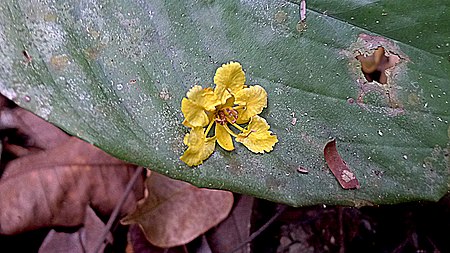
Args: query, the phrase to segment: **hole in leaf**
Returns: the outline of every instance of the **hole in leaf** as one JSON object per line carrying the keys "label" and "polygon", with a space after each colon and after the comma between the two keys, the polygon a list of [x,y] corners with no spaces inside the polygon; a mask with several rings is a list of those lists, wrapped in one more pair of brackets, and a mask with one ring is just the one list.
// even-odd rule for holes
{"label": "hole in leaf", "polygon": [[361,69],[364,74],[367,81],[370,82],[376,81],[382,84],[386,84],[388,80],[387,81],[386,69],[393,67],[400,61],[400,57],[396,55],[392,55],[386,56],[384,47],[378,47],[373,54],[366,56],[360,55],[355,58],[360,61],[361,65]]}

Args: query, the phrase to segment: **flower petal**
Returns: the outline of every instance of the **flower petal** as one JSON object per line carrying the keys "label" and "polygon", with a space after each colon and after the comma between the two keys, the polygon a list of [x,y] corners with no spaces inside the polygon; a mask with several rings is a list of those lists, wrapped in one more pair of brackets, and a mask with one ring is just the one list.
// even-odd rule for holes
{"label": "flower petal", "polygon": [[218,144],[223,148],[228,151],[230,151],[234,150],[234,147],[232,139],[230,134],[227,132],[226,127],[229,127],[225,125],[216,124],[215,127],[215,135],[217,139]]}
{"label": "flower petal", "polygon": [[216,106],[220,104],[220,102],[212,89],[213,88],[205,88],[203,89],[200,85],[196,85],[190,89],[187,93],[187,98],[192,102],[196,103],[196,104],[201,106],[206,110],[210,111],[214,111]]}
{"label": "flower petal", "polygon": [[247,147],[250,150],[255,153],[264,153],[264,151],[269,152],[273,150],[273,146],[278,142],[277,136],[272,134],[269,130],[270,127],[264,118],[257,116],[252,117],[250,122],[246,129],[236,137],[236,141],[241,143]]}
{"label": "flower petal", "polygon": [[180,158],[185,163],[190,166],[196,166],[202,164],[204,160],[208,158],[214,151],[216,138],[214,137],[210,138],[206,138],[203,127],[196,127],[192,128],[191,132],[185,136],[184,141],[185,144],[188,145],[188,148]]}
{"label": "flower petal", "polygon": [[217,85],[214,91],[217,96],[221,101],[223,105],[231,95],[231,94],[235,94],[240,90],[244,88],[245,80],[245,75],[243,71],[240,63],[236,62],[229,62],[231,63],[224,64],[218,68],[214,77],[214,83]]}
{"label": "flower petal", "polygon": [[264,88],[258,85],[255,85],[241,90],[235,94],[235,104],[241,105],[237,108],[238,114],[238,118],[237,123],[240,124],[246,123],[254,116],[262,112],[263,108],[267,107],[267,94]]}
{"label": "flower petal", "polygon": [[185,118],[184,125],[190,127],[203,127],[209,124],[209,120],[208,116],[205,111],[203,107],[195,103],[188,99],[184,98],[182,100],[181,110]]}

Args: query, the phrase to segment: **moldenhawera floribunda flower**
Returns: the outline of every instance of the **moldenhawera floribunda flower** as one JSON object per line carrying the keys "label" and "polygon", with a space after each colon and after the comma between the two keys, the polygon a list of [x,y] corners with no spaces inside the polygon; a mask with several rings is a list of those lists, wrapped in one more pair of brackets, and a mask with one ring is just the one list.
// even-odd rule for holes
{"label": "moldenhawera floribunda flower", "polygon": [[[187,92],[187,98],[183,98],[181,105],[181,109],[185,118],[183,125],[191,128],[190,133],[186,134],[184,142],[188,147],[180,159],[190,166],[195,166],[203,163],[214,151],[216,141],[224,149],[228,151],[234,150],[233,137],[253,152],[258,153],[270,152],[278,141],[277,137],[269,129],[270,127],[264,118],[258,116],[267,105],[267,94],[263,87],[258,85],[250,86],[245,86],[245,75],[239,62],[230,62],[218,68],[214,77],[215,88],[206,88],[196,85]],[[234,131],[228,126],[233,125]]]}

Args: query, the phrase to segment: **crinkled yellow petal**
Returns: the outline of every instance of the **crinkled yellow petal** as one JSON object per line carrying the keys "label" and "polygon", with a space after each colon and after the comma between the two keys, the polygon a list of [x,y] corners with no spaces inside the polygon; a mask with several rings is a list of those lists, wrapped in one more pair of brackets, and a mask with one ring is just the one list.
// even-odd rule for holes
{"label": "crinkled yellow petal", "polygon": [[184,120],[183,120],[182,124],[187,127],[189,128],[193,128],[195,126],[191,125],[186,119]]}
{"label": "crinkled yellow petal", "polygon": [[188,146],[189,140],[189,133],[187,133],[183,139],[183,143],[187,146]]}
{"label": "crinkled yellow petal", "polygon": [[231,95],[231,94],[235,94],[239,91],[244,88],[245,80],[245,75],[243,71],[240,63],[236,62],[231,62],[224,64],[218,68],[214,77],[214,82],[216,85],[214,92],[221,101],[223,105]]}
{"label": "crinkled yellow petal", "polygon": [[202,127],[207,126],[209,122],[209,118],[205,111],[203,107],[193,102],[186,98],[182,99],[181,109],[183,114],[185,118],[184,125],[190,127]]}
{"label": "crinkled yellow petal", "polygon": [[264,153],[264,151],[269,152],[273,150],[273,146],[278,142],[277,136],[272,134],[269,130],[270,127],[264,118],[257,116],[253,116],[249,124],[242,133],[238,134],[236,141],[241,143],[247,147],[250,150],[255,153]]}
{"label": "crinkled yellow petal", "polygon": [[233,97],[229,97],[224,104],[223,102],[222,105],[218,107],[219,109],[228,107],[232,108],[235,103],[234,100],[235,102],[235,98],[232,96]]}
{"label": "crinkled yellow petal", "polygon": [[246,123],[254,116],[262,112],[263,108],[267,107],[267,94],[264,88],[258,85],[255,85],[241,90],[235,94],[235,104],[239,105],[237,108],[238,116],[237,123],[240,124]]}
{"label": "crinkled yellow petal", "polygon": [[223,148],[228,151],[230,151],[234,150],[234,147],[233,142],[231,136],[227,131],[226,128],[228,126],[224,125],[221,125],[216,123],[215,128],[215,136],[217,139],[218,144]]}
{"label": "crinkled yellow petal", "polygon": [[184,142],[188,147],[188,148],[180,158],[185,163],[190,166],[196,166],[202,164],[204,160],[208,158],[214,151],[216,138],[215,137],[207,138],[202,127],[194,127],[190,133],[185,135]]}
{"label": "crinkled yellow petal", "polygon": [[200,85],[196,85],[190,89],[187,93],[187,98],[192,102],[198,105],[203,107],[205,110],[210,111],[214,111],[216,106],[220,104],[219,100],[215,94],[212,88],[205,88],[203,89]]}

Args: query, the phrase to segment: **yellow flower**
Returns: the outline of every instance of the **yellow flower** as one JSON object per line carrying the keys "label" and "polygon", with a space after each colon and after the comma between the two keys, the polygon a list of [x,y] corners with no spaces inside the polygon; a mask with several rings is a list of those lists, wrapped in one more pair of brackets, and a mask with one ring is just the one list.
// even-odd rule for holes
{"label": "yellow flower", "polygon": [[199,127],[191,128],[191,132],[185,135],[183,143],[188,146],[188,148],[180,159],[190,166],[195,166],[200,164],[212,154],[215,148],[215,137],[207,138],[203,130],[203,128]]}
{"label": "yellow flower", "polygon": [[253,116],[250,122],[243,132],[236,137],[236,141],[244,144],[247,148],[253,152],[258,153],[264,153],[264,151],[269,152],[273,149],[274,144],[278,142],[277,136],[271,134],[273,133],[269,129],[270,127],[264,118],[257,116]]}
{"label": "yellow flower", "polygon": [[245,75],[240,64],[236,62],[229,62],[231,63],[225,64],[218,68],[214,77],[214,82],[216,85],[214,92],[221,100],[222,103],[225,103],[228,98],[233,94],[235,94],[239,91],[243,89],[245,84]]}
{"label": "yellow flower", "polygon": [[220,101],[219,101],[211,88],[202,89],[201,86],[196,85],[187,92],[187,98],[183,98],[182,103],[181,110],[185,117],[185,126],[187,123],[189,127],[202,127],[207,126],[210,121],[207,112],[210,111],[214,111],[216,106],[220,104]]}
{"label": "yellow flower", "polygon": [[263,108],[267,107],[267,94],[265,90],[260,85],[256,85],[240,90],[235,96],[235,103],[238,104],[237,111],[239,115],[237,122],[239,124],[247,123],[252,117],[262,112]]}
{"label": "yellow flower", "polygon": [[[270,152],[278,141],[276,136],[269,131],[269,126],[265,120],[257,115],[267,106],[267,94],[263,87],[257,85],[249,87],[245,86],[245,75],[240,64],[236,62],[230,62],[218,68],[214,77],[215,89],[209,88],[203,88],[197,85],[190,89],[187,94],[187,98],[183,98],[181,105],[181,109],[185,119],[182,123],[187,127],[192,128],[190,133],[185,136],[184,143],[189,147],[180,159],[190,166],[195,166],[200,164],[211,155],[215,147],[215,140],[224,149],[228,151],[234,150],[234,146],[232,136],[239,142],[243,144],[252,151],[256,153]],[[229,124],[242,133],[237,134],[229,128]],[[213,137],[208,137],[214,124],[215,128]],[[245,129],[238,124],[245,124],[250,122]]]}

